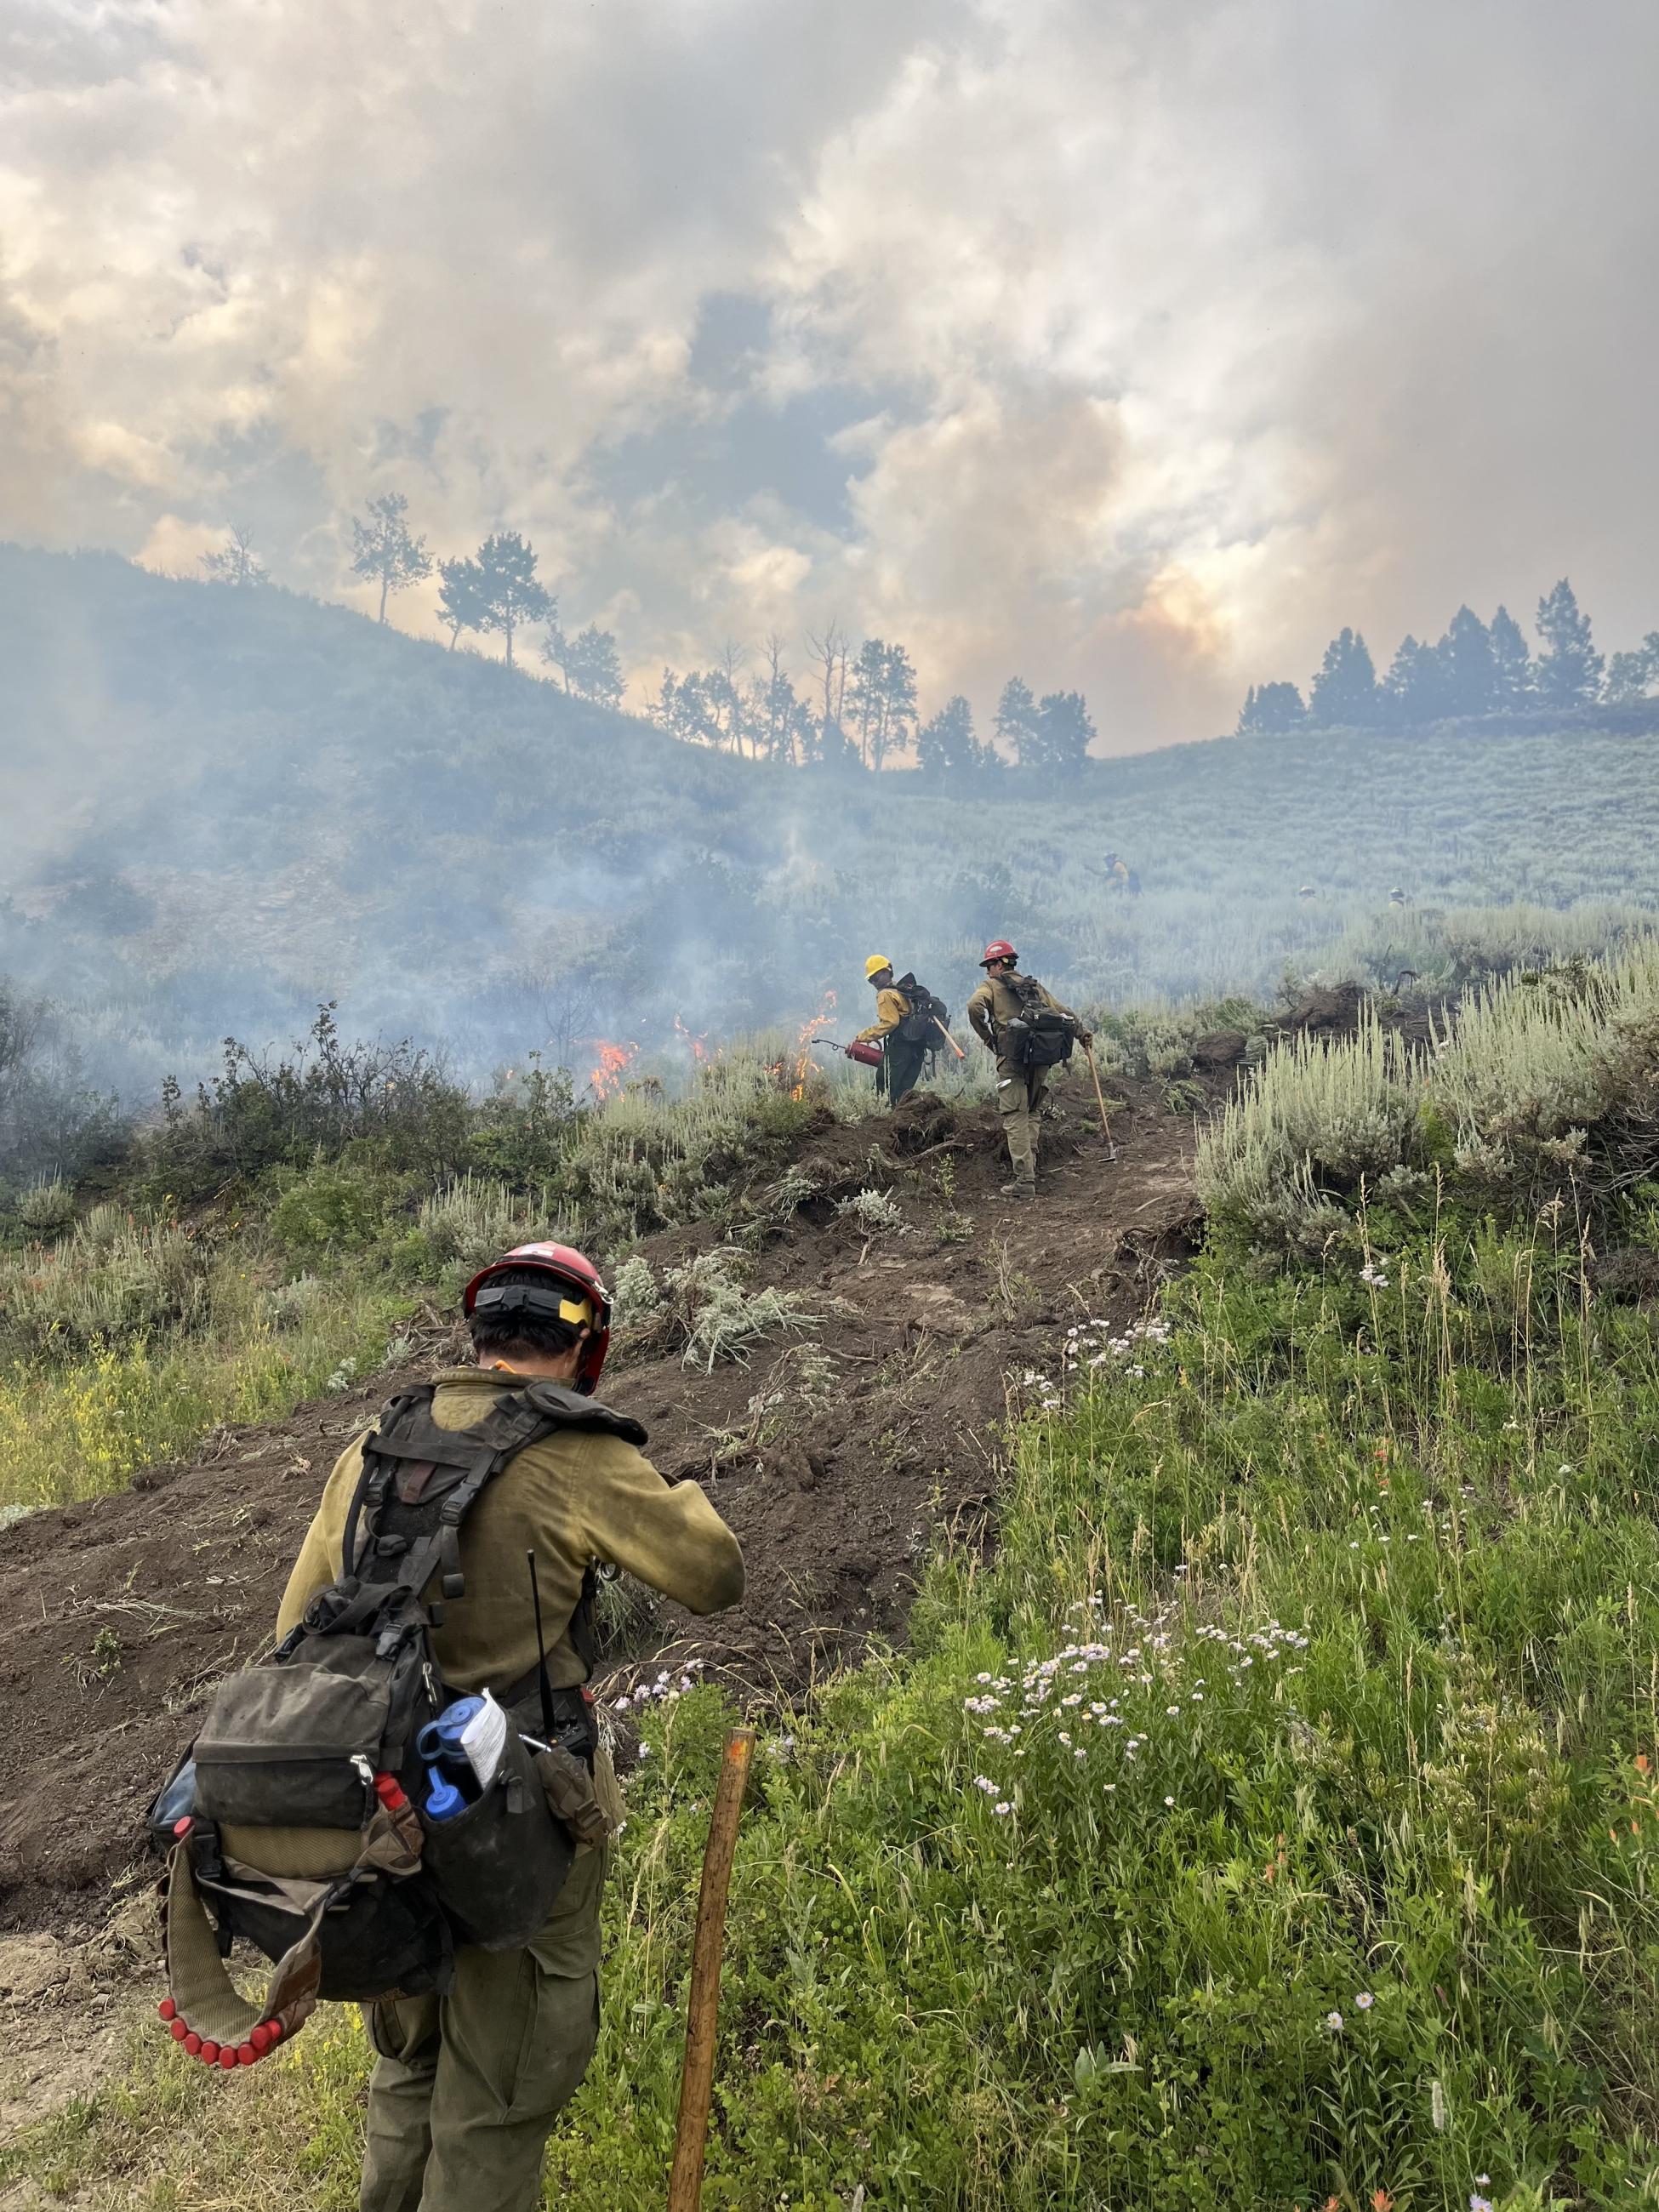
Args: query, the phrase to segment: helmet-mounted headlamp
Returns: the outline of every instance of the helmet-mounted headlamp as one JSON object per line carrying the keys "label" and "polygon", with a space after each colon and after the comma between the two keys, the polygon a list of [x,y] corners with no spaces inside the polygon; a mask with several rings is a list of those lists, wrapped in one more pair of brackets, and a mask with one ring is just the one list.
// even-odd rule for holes
{"label": "helmet-mounted headlamp", "polygon": [[[583,1345],[574,1387],[585,1395],[592,1393],[603,1369],[608,1348],[611,1311],[611,1296],[592,1262],[575,1249],[548,1241],[518,1246],[476,1275],[463,1295],[463,1310],[468,1317],[482,1313],[493,1321],[510,1322],[517,1317],[587,1328],[590,1333]],[[537,1279],[501,1281],[502,1276],[527,1275]]]}
{"label": "helmet-mounted headlamp", "polygon": [[474,1301],[473,1314],[503,1319],[525,1316],[545,1322],[559,1322],[574,1328],[594,1326],[594,1308],[587,1299],[574,1300],[564,1295],[554,1285],[510,1283],[487,1285],[477,1292]]}

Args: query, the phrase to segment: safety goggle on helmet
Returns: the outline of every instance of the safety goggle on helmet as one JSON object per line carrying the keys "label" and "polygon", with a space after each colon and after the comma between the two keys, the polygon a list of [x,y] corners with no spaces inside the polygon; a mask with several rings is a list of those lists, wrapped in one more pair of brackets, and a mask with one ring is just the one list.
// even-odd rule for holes
{"label": "safety goggle on helmet", "polygon": [[[580,1250],[546,1241],[515,1248],[475,1275],[463,1294],[463,1310],[469,1320],[477,1313],[507,1322],[520,1316],[543,1322],[560,1321],[574,1328],[586,1327],[591,1333],[583,1345],[574,1386],[581,1395],[592,1395],[602,1372],[609,1347],[612,1298],[593,1264]],[[500,1278],[532,1271],[544,1280],[502,1282]]]}

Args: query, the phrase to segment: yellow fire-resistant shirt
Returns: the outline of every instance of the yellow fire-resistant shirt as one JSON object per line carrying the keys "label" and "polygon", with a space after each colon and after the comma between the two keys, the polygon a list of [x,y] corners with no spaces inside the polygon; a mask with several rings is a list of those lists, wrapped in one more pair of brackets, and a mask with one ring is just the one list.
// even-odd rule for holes
{"label": "yellow fire-resistant shirt", "polygon": [[[551,1682],[556,1688],[580,1684],[586,1672],[568,1632],[586,1567],[592,1560],[614,1564],[696,1614],[714,1613],[739,1600],[745,1574],[738,1541],[694,1482],[671,1486],[637,1449],[622,1438],[599,1432],[566,1429],[518,1453],[482,1494],[461,1528],[459,1545],[466,1595],[447,1603],[433,1642],[446,1680],[459,1692],[510,1689],[532,1672],[538,1656],[526,1552],[536,1552]],[[362,1469],[362,1437],[343,1452],[329,1479],[281,1601],[278,1637],[295,1626],[313,1597],[339,1575],[345,1519]],[[468,1369],[441,1372],[432,1403],[433,1419],[442,1429],[466,1428],[483,1418],[494,1397],[532,1381],[507,1370]]]}
{"label": "yellow fire-resistant shirt", "polygon": [[878,994],[878,1018],[875,1024],[857,1034],[857,1042],[872,1042],[884,1038],[895,1030],[911,1012],[909,998],[896,988],[890,987],[880,989]]}

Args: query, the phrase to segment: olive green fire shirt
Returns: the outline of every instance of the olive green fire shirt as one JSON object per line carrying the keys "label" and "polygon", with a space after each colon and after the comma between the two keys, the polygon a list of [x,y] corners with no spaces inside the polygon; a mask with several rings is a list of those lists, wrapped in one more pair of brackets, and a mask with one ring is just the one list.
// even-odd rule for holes
{"label": "olive green fire shirt", "polygon": [[[710,1613],[737,1602],[744,1587],[744,1563],[737,1540],[694,1482],[671,1486],[640,1451],[618,1436],[563,1430],[519,1452],[483,1492],[461,1527],[459,1548],[467,1589],[463,1599],[448,1601],[434,1645],[447,1682],[461,1692],[511,1688],[533,1670],[538,1656],[526,1553],[536,1552],[551,1682],[556,1688],[580,1684],[586,1673],[568,1633],[586,1567],[593,1560],[614,1564],[695,1613]],[[278,1614],[279,1638],[296,1626],[313,1595],[336,1580],[340,1571],[344,1524],[362,1466],[361,1437],[337,1460],[291,1574]],[[437,1376],[432,1418],[443,1429],[465,1428],[483,1418],[493,1397],[532,1381],[507,1370],[447,1370]]]}

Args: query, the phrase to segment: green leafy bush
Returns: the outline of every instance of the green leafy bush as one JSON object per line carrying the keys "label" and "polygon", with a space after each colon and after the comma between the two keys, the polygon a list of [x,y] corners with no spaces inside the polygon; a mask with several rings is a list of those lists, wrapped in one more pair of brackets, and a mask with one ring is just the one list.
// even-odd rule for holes
{"label": "green leafy bush", "polygon": [[384,1178],[335,1162],[321,1161],[301,1174],[283,1176],[269,1218],[272,1235],[286,1255],[295,1260],[309,1261],[324,1255],[363,1250],[375,1240],[386,1216],[390,1194]]}
{"label": "green leafy bush", "polygon": [[473,1118],[471,1101],[432,1053],[409,1042],[346,1043],[340,1036],[334,1001],[321,1006],[307,1037],[283,1056],[259,1053],[233,1038],[225,1039],[221,1072],[188,1102],[171,1079],[164,1090],[162,1124],[145,1138],[141,1153],[152,1185],[180,1198],[210,1197],[233,1182],[247,1182],[273,1167],[304,1168],[318,1157],[336,1160],[351,1146],[375,1165],[435,1176],[460,1167]]}

